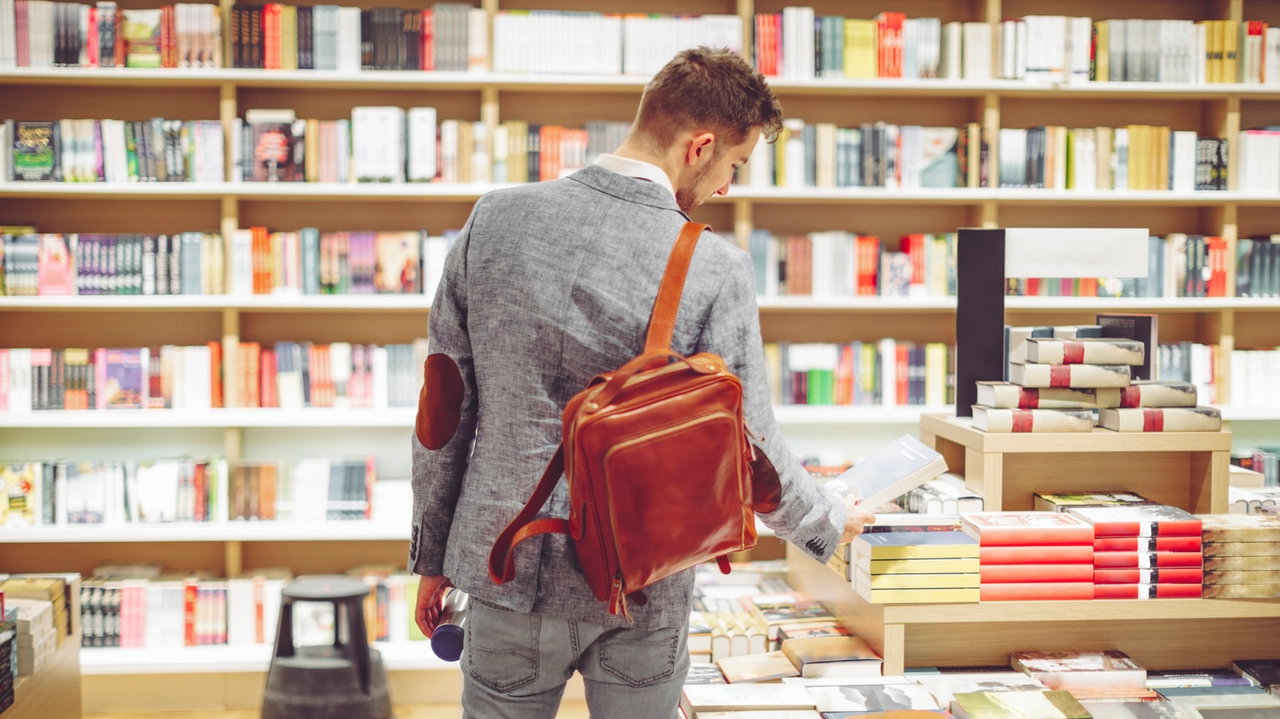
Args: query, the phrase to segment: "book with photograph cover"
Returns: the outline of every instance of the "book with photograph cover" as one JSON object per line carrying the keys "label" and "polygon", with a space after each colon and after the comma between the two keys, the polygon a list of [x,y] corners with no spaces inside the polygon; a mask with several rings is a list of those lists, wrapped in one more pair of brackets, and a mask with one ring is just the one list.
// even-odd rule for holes
{"label": "book with photograph cover", "polygon": [[939,708],[934,698],[925,687],[917,683],[895,684],[877,684],[830,686],[811,686],[807,688],[815,700],[817,711],[826,712],[846,711],[855,712],[880,712],[902,710],[930,710]]}
{"label": "book with photograph cover", "polygon": [[798,671],[802,677],[811,678],[840,677],[869,675],[880,676],[882,660],[862,638],[854,636],[821,636],[787,639],[782,643],[782,652]]}
{"label": "book with photograph cover", "polygon": [[1069,690],[1141,691],[1146,689],[1146,670],[1121,651],[1086,652],[1015,652],[1010,655],[1012,667],[1042,682],[1051,690]]}
{"label": "book with photograph cover", "polygon": [[952,713],[959,719],[1092,719],[1090,715],[1068,691],[1014,691],[1010,692],[990,692],[956,693],[951,706]]}

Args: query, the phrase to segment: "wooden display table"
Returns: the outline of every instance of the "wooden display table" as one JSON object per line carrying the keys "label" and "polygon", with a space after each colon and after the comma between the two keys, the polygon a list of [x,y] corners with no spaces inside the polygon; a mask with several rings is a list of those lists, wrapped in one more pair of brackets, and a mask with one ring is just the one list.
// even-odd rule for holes
{"label": "wooden display table", "polygon": [[1179,600],[1114,600],[908,605],[871,605],[853,591],[851,583],[789,545],[788,550],[788,580],[793,587],[822,602],[844,626],[865,639],[884,659],[884,675],[899,675],[908,667],[992,665],[1007,665],[1009,652],[1024,650],[1059,651],[1115,649],[1125,652],[1147,669],[1227,668],[1234,659],[1274,656],[1280,632],[1280,601],[1191,599]]}
{"label": "wooden display table", "polygon": [[989,434],[973,428],[969,419],[942,415],[923,415],[920,426],[920,440],[943,455],[951,472],[962,475],[971,488],[982,492],[987,511],[1027,511],[1033,509],[1034,493],[1132,491],[1149,499],[1197,513],[1227,513],[1231,435],[1230,431],[1183,433],[1121,433],[1099,428],[1090,433],[1014,434]]}
{"label": "wooden display table", "polygon": [[81,683],[79,658],[80,636],[74,635],[63,639],[52,659],[37,672],[31,675],[19,677],[15,686],[15,704],[0,714],[0,719],[81,719]]}

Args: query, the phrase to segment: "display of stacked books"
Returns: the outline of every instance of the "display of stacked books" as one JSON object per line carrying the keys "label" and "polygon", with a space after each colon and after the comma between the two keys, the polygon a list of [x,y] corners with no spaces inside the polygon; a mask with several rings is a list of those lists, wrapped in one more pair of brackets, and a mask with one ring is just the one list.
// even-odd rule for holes
{"label": "display of stacked books", "polygon": [[1280,598],[1280,515],[1268,514],[1247,515],[1201,515],[1204,542],[1203,547],[1205,575],[1203,596],[1207,598],[1229,598],[1274,599]]}
{"label": "display of stacked books", "polygon": [[1010,654],[1011,666],[1044,684],[1048,689],[1069,691],[1078,699],[1096,698],[1145,700],[1154,698],[1147,686],[1147,671],[1123,652],[1115,651],[1085,652],[1055,652],[1021,651]]}
{"label": "display of stacked books", "polygon": [[995,512],[962,515],[962,531],[980,543],[980,601],[1061,600],[1090,600],[1094,598],[1092,555],[1094,528],[1081,519],[1068,514],[1041,512]]}
{"label": "display of stacked books", "polygon": [[859,535],[850,545],[850,566],[854,590],[869,603],[956,603],[975,602],[979,600],[979,546],[976,540],[959,531],[935,532],[891,532]]}
{"label": "display of stacked books", "polygon": [[1096,427],[1122,432],[1220,431],[1222,414],[1214,407],[1198,406],[1196,386],[1188,382],[1133,379],[1148,374],[1151,347],[1146,338],[1111,336],[1107,324],[1058,327],[1006,327],[1007,382],[977,382],[977,403],[973,407],[974,428],[995,433],[1060,432],[1091,432]]}
{"label": "display of stacked books", "polygon": [[[1202,552],[1198,550],[1180,551],[1157,551],[1094,551],[1094,597],[1099,599],[1200,598],[1203,578]],[[1178,537],[1184,538],[1188,548],[1201,537],[1202,526],[1199,518],[1179,508],[1156,504],[1131,503],[1122,505],[1072,507],[1069,513],[1093,525],[1095,542],[1101,539],[1144,540]]]}

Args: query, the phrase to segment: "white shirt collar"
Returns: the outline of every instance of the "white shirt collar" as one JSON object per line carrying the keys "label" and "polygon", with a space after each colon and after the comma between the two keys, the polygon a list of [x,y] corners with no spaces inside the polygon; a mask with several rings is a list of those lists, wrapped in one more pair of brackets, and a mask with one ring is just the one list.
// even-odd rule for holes
{"label": "white shirt collar", "polygon": [[600,154],[594,164],[612,172],[626,176],[650,181],[664,188],[675,198],[675,192],[669,178],[665,172],[655,165],[642,161],[610,154]]}

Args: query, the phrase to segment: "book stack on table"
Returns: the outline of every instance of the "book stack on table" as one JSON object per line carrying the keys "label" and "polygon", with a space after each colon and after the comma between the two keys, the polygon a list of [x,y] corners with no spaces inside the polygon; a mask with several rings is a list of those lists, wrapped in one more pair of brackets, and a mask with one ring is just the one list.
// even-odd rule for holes
{"label": "book stack on table", "polygon": [[962,531],[980,543],[980,601],[1067,600],[1090,600],[1094,598],[1092,554],[1094,537],[1093,528],[1087,522],[1068,514],[1041,512],[995,512],[962,515]]}
{"label": "book stack on table", "polygon": [[1179,550],[1160,551],[1116,550],[1095,551],[1094,594],[1097,599],[1199,598],[1202,594],[1203,570],[1203,557],[1200,549],[1191,547],[1200,543],[1202,528],[1201,520],[1182,509],[1158,504],[1131,504],[1123,506],[1076,507],[1069,510],[1071,514],[1093,525],[1095,541],[1111,539],[1133,541],[1137,546],[1154,540],[1179,538]]}
{"label": "book stack on table", "polygon": [[1195,384],[1175,381],[1135,381],[1134,377],[1146,376],[1154,339],[1110,336],[1107,324],[1058,327],[1006,327],[1007,381],[977,383],[977,404],[973,405],[974,427],[992,433],[1061,432],[1091,432],[1096,427],[1122,432],[1217,431],[1221,429],[1221,412],[1214,407],[1198,406]]}
{"label": "book stack on table", "polygon": [[936,532],[890,532],[859,535],[849,546],[851,577],[855,591],[869,603],[963,603],[979,601],[979,546],[976,540],[959,531]]}
{"label": "book stack on table", "polygon": [[1205,571],[1203,596],[1208,598],[1259,599],[1280,599],[1280,515],[1270,514],[1248,515],[1204,515],[1200,517],[1203,529],[1203,548]]}

